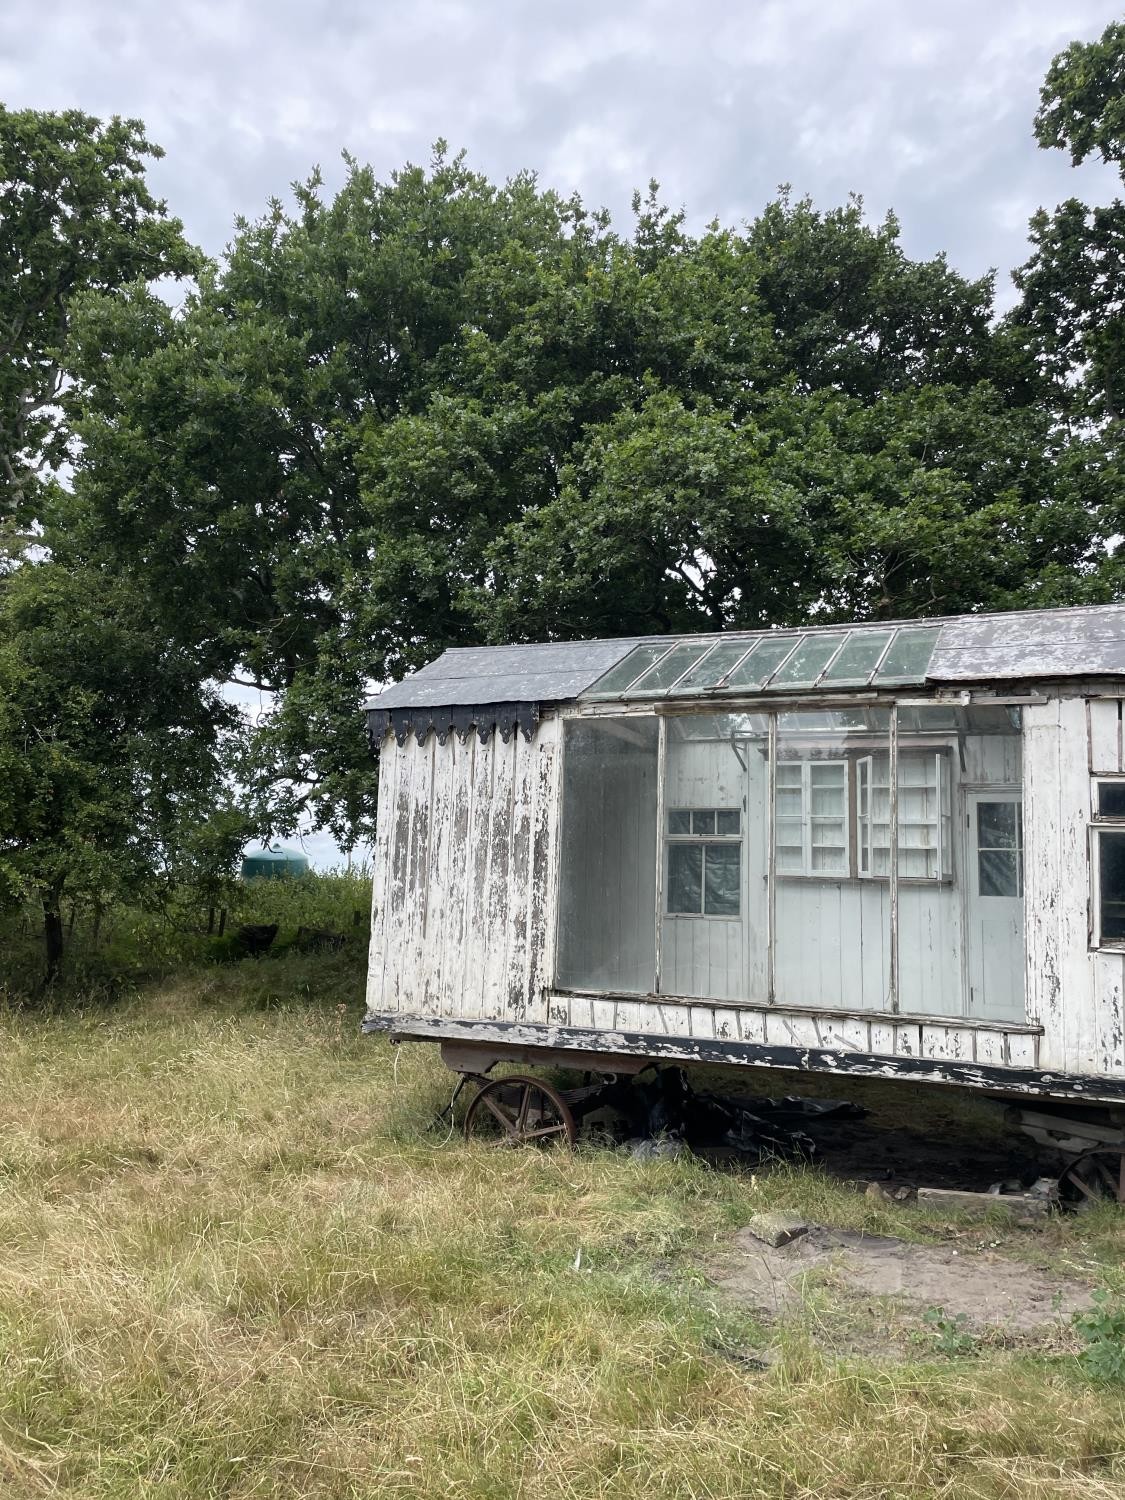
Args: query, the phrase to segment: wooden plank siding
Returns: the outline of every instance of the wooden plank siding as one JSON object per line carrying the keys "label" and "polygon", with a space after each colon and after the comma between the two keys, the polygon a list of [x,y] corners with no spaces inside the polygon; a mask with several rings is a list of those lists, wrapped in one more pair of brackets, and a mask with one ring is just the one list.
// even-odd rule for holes
{"label": "wooden plank siding", "polygon": [[[998,1069],[1040,1069],[1088,1078],[1125,1079],[1125,951],[1091,948],[1089,854],[1092,820],[1091,777],[1124,774],[1121,704],[1117,698],[1050,697],[1023,706],[1022,767],[1011,743],[968,741],[959,780],[966,786],[1023,786],[1026,1013],[1020,1023],[953,1014],[948,988],[960,969],[962,940],[954,914],[912,911],[907,886],[900,939],[907,947],[900,1015],[886,1009],[885,912],[872,917],[871,973],[855,974],[845,990],[823,956],[769,1002],[760,991],[763,966],[739,924],[697,924],[708,945],[734,944],[758,992],[706,994],[717,953],[701,951],[688,924],[663,924],[667,995],[616,995],[589,978],[583,988],[560,989],[555,978],[563,717],[547,716],[529,743],[520,735],[418,740],[385,737],[381,750],[367,998],[371,1015],[424,1021],[495,1022],[716,1044],[725,1043]],[[751,863],[751,847],[767,840],[763,819],[755,821],[754,798],[731,792],[730,803],[741,800],[746,815],[743,901],[759,925],[765,921],[762,873]],[[684,762],[673,792],[686,806],[701,796]],[[867,916],[855,911],[836,926],[867,931]],[[915,973],[920,949],[935,966],[933,975]],[[840,900],[834,891],[809,888],[819,900]]]}
{"label": "wooden plank siding", "polygon": [[401,746],[389,735],[382,745],[380,765],[381,787],[374,856],[373,915],[368,1001],[371,1011],[404,1015],[513,1020],[546,1018],[545,958],[553,926],[558,721],[547,720],[530,743],[515,734],[507,744],[495,733],[483,745],[475,734],[462,743],[452,734],[442,746],[433,734],[420,746],[412,735]]}

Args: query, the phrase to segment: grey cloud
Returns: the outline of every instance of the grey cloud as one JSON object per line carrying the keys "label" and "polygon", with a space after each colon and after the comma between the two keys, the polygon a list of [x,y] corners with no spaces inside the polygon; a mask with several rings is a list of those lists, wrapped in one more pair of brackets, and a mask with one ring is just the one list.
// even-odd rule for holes
{"label": "grey cloud", "polygon": [[1061,156],[1037,150],[1030,131],[1040,81],[1051,56],[1071,38],[1096,36],[1118,11],[1104,0],[1018,0],[1000,7],[959,0],[928,8],[889,0],[699,0],[693,5],[657,0],[533,5],[529,0],[314,0],[183,0],[168,7],[143,0],[8,1],[0,17],[0,97],[10,104],[139,115],[169,153],[153,180],[195,239],[215,254],[228,242],[236,213],[254,215],[317,162],[337,182],[344,146],[385,174],[407,159],[426,160],[437,136],[468,148],[473,163],[496,178],[535,168],[544,182],[627,217],[630,192],[654,175],[694,224],[751,217],[783,180],[827,206],[858,190],[874,218],[894,207],[911,253],[928,256],[943,248],[967,275],[999,267],[1002,295],[1008,271],[1025,257],[1027,216],[1071,193],[1104,198],[1115,189],[1110,173],[1092,165],[1075,174]]}

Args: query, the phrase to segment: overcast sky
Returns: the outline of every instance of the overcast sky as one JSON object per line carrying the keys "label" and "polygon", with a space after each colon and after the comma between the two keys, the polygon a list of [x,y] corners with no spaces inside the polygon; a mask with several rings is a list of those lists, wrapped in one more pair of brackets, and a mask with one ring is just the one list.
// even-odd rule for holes
{"label": "overcast sky", "polygon": [[[1000,305],[1011,302],[1009,271],[1026,258],[1026,223],[1033,210],[1075,194],[1089,201],[1114,195],[1116,180],[1097,164],[1074,171],[1061,153],[1039,151],[1031,133],[1039,86],[1052,56],[1072,39],[1093,40],[1121,11],[1102,0],[732,0],[250,0],[0,0],[0,100],[10,107],[65,108],[141,117],[168,154],[151,178],[193,240],[217,256],[229,240],[236,213],[253,217],[316,164],[338,182],[342,147],[386,174],[405,161],[425,162],[439,136],[495,180],[531,168],[543,183],[610,209],[625,228],[632,190],[657,177],[667,202],[686,209],[691,224],[752,218],[782,181],[826,208],[859,191],[872,218],[896,210],[908,252],[924,257],[942,250],[968,276],[998,267]],[[336,857],[332,841],[320,836],[307,846],[320,864]]]}
{"label": "overcast sky", "polygon": [[195,241],[216,255],[228,241],[237,212],[252,216],[317,163],[336,181],[343,146],[385,174],[406,160],[425,161],[440,135],[494,179],[534,168],[543,182],[626,218],[631,191],[654,176],[695,225],[752,217],[781,181],[825,207],[858,190],[875,218],[894,207],[909,251],[922,256],[944,249],[967,275],[999,267],[1005,303],[1010,269],[1025,258],[1026,219],[1035,208],[1076,192],[1089,199],[1113,192],[1103,167],[1073,171],[1062,154],[1037,150],[1030,130],[1039,86],[1051,56],[1072,39],[1093,39],[1121,10],[1098,0],[649,0],[174,0],[0,0],[0,97],[8,106],[63,107],[140,116],[168,153],[152,177]]}

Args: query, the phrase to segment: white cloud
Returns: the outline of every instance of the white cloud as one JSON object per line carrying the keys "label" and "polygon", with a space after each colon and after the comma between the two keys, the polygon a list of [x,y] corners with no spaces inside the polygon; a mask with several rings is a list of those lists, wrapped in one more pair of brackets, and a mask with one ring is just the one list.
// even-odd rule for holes
{"label": "white cloud", "polygon": [[[406,159],[425,162],[438,135],[469,149],[471,163],[500,180],[523,168],[537,169],[545,183],[627,216],[631,192],[654,175],[697,226],[716,213],[734,222],[752,216],[784,180],[826,207],[860,191],[875,217],[894,206],[912,254],[947,249],[954,264],[973,276],[996,264],[1004,273],[1025,257],[1025,226],[1011,205],[1055,203],[1077,183],[1062,155],[1037,150],[1030,130],[1041,80],[1052,55],[1071,38],[1096,36],[1119,12],[1109,0],[1011,0],[1003,6],[960,0],[922,7],[895,0],[699,0],[687,7],[678,0],[571,0],[565,7],[510,0],[187,0],[171,8],[149,1],[9,0],[0,12],[0,84],[6,104],[140,115],[169,153],[153,180],[195,238],[217,254],[228,240],[236,213],[255,215],[318,162],[335,182],[343,146],[386,174]],[[1108,195],[1110,175],[1092,168],[1079,190]]]}

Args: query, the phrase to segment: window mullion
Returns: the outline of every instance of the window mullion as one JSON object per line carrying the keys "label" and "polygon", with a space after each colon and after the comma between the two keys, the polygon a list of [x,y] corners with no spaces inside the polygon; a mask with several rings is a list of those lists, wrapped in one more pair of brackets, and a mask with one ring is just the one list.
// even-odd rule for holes
{"label": "window mullion", "polygon": [[661,991],[661,976],[665,864],[667,860],[668,841],[666,835],[665,789],[667,755],[667,720],[662,714],[658,719],[656,786],[656,823],[658,834],[656,842],[655,929],[653,993],[659,995]]}
{"label": "window mullion", "polygon": [[777,713],[772,711],[768,717],[767,834],[767,1002],[772,1005],[776,999],[776,938],[777,934],[776,907],[777,820],[776,813],[777,791]]}
{"label": "window mullion", "polygon": [[899,942],[898,919],[898,707],[896,703],[891,709],[889,733],[889,824],[890,948],[889,1004],[892,1011],[899,1010]]}

